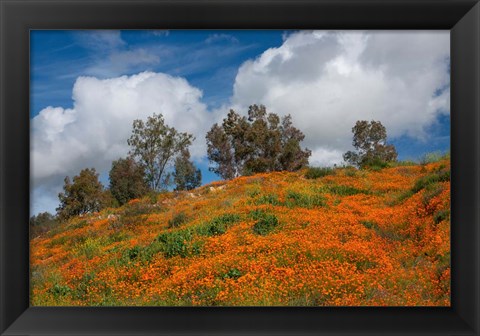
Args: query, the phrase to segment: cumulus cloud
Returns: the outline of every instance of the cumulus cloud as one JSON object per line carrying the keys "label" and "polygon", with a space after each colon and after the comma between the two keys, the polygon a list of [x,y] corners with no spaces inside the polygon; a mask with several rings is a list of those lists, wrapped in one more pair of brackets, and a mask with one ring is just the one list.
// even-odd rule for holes
{"label": "cumulus cloud", "polygon": [[280,47],[268,49],[257,58],[246,62],[241,66],[236,77],[232,105],[244,112],[251,103],[265,104],[270,111],[283,115],[292,114],[295,123],[306,135],[305,143],[313,152],[311,162],[331,164],[340,162],[342,153],[351,148],[351,129],[357,120],[380,120],[386,127],[390,138],[406,135],[419,140],[426,140],[428,136],[425,129],[434,123],[439,114],[449,114],[449,32],[341,32],[303,31],[284,36],[284,42]]}
{"label": "cumulus cloud", "polygon": [[131,126],[134,119],[145,119],[155,113],[162,113],[168,125],[176,127],[179,131],[192,133],[197,139],[191,147],[192,158],[199,159],[206,152],[204,136],[210,124],[210,115],[201,101],[202,91],[190,85],[185,79],[159,73],[145,72],[135,75],[101,80],[94,77],[78,77],[73,89],[73,108],[49,107],[42,110],[32,121],[31,162],[31,172],[34,191],[35,208],[51,201],[61,189],[64,177],[76,175],[82,168],[95,167],[99,173],[108,171],[112,161],[125,156],[128,150],[127,140],[131,133]]}

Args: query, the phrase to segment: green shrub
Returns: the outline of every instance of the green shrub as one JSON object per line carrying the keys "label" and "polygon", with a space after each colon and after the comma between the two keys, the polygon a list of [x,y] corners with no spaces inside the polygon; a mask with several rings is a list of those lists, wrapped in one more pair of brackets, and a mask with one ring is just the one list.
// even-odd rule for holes
{"label": "green shrub", "polygon": [[237,279],[243,275],[241,271],[236,268],[231,268],[227,273],[222,276],[223,279]]}
{"label": "green shrub", "polygon": [[332,194],[340,196],[349,196],[358,194],[363,193],[365,194],[369,192],[367,192],[350,186],[342,185],[331,185],[327,187],[328,191]]}
{"label": "green shrub", "polygon": [[326,167],[309,167],[306,173],[305,172],[305,177],[308,179],[315,179],[329,175],[334,175],[336,171],[332,168]]}
{"label": "green shrub", "polygon": [[344,172],[345,176],[352,177],[353,177],[357,176],[357,172],[358,172],[356,168],[354,167],[348,167],[346,168],[345,168]]}
{"label": "green shrub", "polygon": [[93,287],[95,278],[96,277],[95,273],[91,272],[93,273],[85,273],[82,277],[75,290],[72,294],[72,295],[74,299],[85,300],[89,292],[90,287]]}
{"label": "green shrub", "polygon": [[264,214],[262,218],[261,218],[254,224],[253,229],[254,233],[258,234],[263,236],[268,234],[274,230],[279,224],[278,220],[276,216],[272,214]]}
{"label": "green shrub", "polygon": [[267,213],[265,210],[261,209],[255,209],[251,211],[250,211],[249,215],[252,219],[257,220],[264,218]]}
{"label": "green shrub", "polygon": [[214,236],[224,234],[230,226],[240,220],[240,216],[237,214],[225,214],[212,219],[211,221],[204,224],[197,228],[197,233],[201,235],[208,236]]}
{"label": "green shrub", "polygon": [[128,259],[128,260],[133,261],[140,257],[140,253],[141,254],[143,249],[139,246],[135,246],[131,248],[126,250],[125,249],[125,254]]}
{"label": "green shrub", "polygon": [[77,229],[82,228],[88,225],[88,221],[86,220],[80,220],[80,221],[70,224],[68,228],[71,229]]}
{"label": "green shrub", "polygon": [[268,195],[263,195],[257,199],[256,199],[254,203],[257,205],[268,204],[276,206],[276,205],[280,205],[282,203],[278,200],[278,196],[274,194],[266,194]]}
{"label": "green shrub", "polygon": [[425,165],[425,164],[434,163],[439,161],[446,157],[446,155],[438,151],[430,153],[428,153],[423,156],[420,160],[420,164]]}
{"label": "green shrub", "polygon": [[446,209],[444,210],[440,210],[435,213],[433,218],[435,224],[439,224],[441,222],[450,218],[450,209]]}
{"label": "green shrub", "polygon": [[60,299],[58,298],[63,297],[71,293],[71,289],[69,286],[65,285],[61,285],[57,284],[54,285],[47,291],[55,297],[55,299]]}
{"label": "green shrub", "polygon": [[362,220],[361,222],[360,220],[360,224],[361,224],[368,229],[374,229],[378,228],[377,222],[376,224],[374,221],[366,221]]}
{"label": "green shrub", "polygon": [[188,230],[182,230],[184,231],[179,231],[163,233],[159,235],[155,240],[161,244],[160,249],[163,253],[166,258],[170,258],[178,255],[183,258],[189,255],[189,243],[192,238],[192,233]]}
{"label": "green shrub", "polygon": [[291,207],[313,208],[314,207],[325,206],[325,199],[323,195],[319,194],[312,194],[314,195],[304,194],[293,191],[288,191],[286,197],[286,206]]}
{"label": "green shrub", "polygon": [[400,203],[409,198],[423,189],[427,189],[427,192],[423,196],[423,203],[426,204],[437,193],[441,192],[440,187],[437,183],[450,181],[450,170],[448,170],[444,167],[440,167],[431,174],[422,177],[416,180],[414,186],[401,194],[398,197],[396,201],[392,202],[392,206],[393,205]]}
{"label": "green shrub", "polygon": [[87,238],[79,247],[78,250],[79,254],[83,255],[89,260],[93,258],[95,256],[100,254],[101,244],[102,242],[98,239],[91,238]]}
{"label": "green shrub", "polygon": [[427,185],[424,192],[422,196],[422,202],[424,206],[426,206],[430,203],[431,199],[441,194],[441,193],[444,189],[442,185],[437,183]]}
{"label": "green shrub", "polygon": [[184,212],[181,212],[173,216],[173,218],[168,221],[168,227],[170,228],[174,228],[179,226],[183,224],[188,221],[188,218]]}
{"label": "green shrub", "polygon": [[368,229],[370,229],[374,230],[377,235],[383,238],[385,238],[396,241],[402,241],[409,237],[406,237],[408,236],[402,234],[395,228],[390,229],[388,228],[383,228],[378,225],[375,221],[367,221],[364,220],[360,221],[360,225],[361,224]]}
{"label": "green shrub", "polygon": [[441,170],[439,171],[432,173],[434,174],[427,175],[417,180],[411,190],[414,193],[416,193],[430,185],[437,183],[442,182],[450,181],[450,170]]}
{"label": "green shrub", "polygon": [[378,158],[376,158],[366,161],[361,165],[362,169],[367,169],[371,170],[376,171],[389,167],[390,165],[389,163],[385,161]]}

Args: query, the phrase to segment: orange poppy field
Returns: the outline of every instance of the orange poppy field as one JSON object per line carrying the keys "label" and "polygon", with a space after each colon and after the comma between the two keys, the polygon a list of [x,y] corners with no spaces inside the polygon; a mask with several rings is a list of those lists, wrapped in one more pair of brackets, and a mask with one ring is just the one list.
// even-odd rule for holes
{"label": "orange poppy field", "polygon": [[351,167],[325,169],[315,176],[309,176],[308,171],[267,173],[241,177],[228,181],[215,182],[190,191],[167,192],[131,201],[122,207],[105,209],[100,212],[74,218],[31,240],[31,305],[36,306],[450,306],[450,162],[448,158],[428,164],[398,163],[384,169],[360,170]]}

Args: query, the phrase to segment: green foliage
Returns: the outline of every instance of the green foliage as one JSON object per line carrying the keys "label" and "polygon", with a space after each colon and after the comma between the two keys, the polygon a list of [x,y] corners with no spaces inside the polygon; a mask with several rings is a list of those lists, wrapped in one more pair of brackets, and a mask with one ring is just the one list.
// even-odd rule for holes
{"label": "green foliage", "polygon": [[200,186],[201,184],[202,177],[200,169],[196,169],[193,163],[190,159],[190,154],[188,149],[184,149],[179,156],[175,159],[174,170],[173,177],[174,175],[174,182],[176,186],[175,190],[191,190],[196,188]]}
{"label": "green foliage", "polygon": [[119,205],[123,205],[132,199],[141,197],[147,193],[149,189],[148,185],[145,179],[145,172],[143,167],[135,162],[131,156],[124,159],[121,158],[112,162],[112,166],[109,173],[110,187],[110,191],[113,197],[118,201]]}
{"label": "green foliage", "polygon": [[63,188],[64,192],[59,194],[60,205],[57,209],[57,215],[61,220],[65,220],[71,217],[98,211],[104,207],[103,200],[104,202],[103,186],[98,179],[98,175],[94,168],[88,169],[82,169],[79,175],[73,178],[73,183],[71,183],[68,175],[65,179]]}
{"label": "green foliage", "polygon": [[437,171],[432,174],[427,175],[417,180],[411,190],[414,193],[416,193],[423,189],[424,189],[436,183],[450,181],[450,170],[439,170],[441,171]]}
{"label": "green foliage", "polygon": [[363,220],[359,222],[361,223],[361,224],[368,229],[373,229],[378,227],[378,225],[373,221],[365,221]]}
{"label": "green foliage", "polygon": [[74,291],[72,293],[72,297],[75,299],[81,300],[85,300],[88,296],[90,288],[94,285],[95,277],[96,277],[95,273],[91,272],[88,272],[83,275]]}
{"label": "green foliage", "polygon": [[80,255],[83,255],[89,260],[98,255],[100,255],[99,254],[101,250],[102,244],[101,240],[92,238],[87,238],[84,242],[83,244],[78,247],[78,251]]}
{"label": "green foliage", "polygon": [[221,277],[224,279],[233,279],[235,280],[239,278],[243,275],[241,271],[236,268],[231,268],[231,269]]}
{"label": "green foliage", "polygon": [[255,205],[267,204],[276,205],[280,205],[281,203],[279,200],[277,195],[273,194],[265,194],[267,195],[263,195],[256,199],[254,202]]}
{"label": "green foliage", "polygon": [[315,179],[329,175],[335,175],[335,171],[333,168],[325,167],[309,167],[305,175],[306,179]]}
{"label": "green foliage", "polygon": [[252,210],[249,214],[249,215],[252,219],[257,220],[264,218],[268,213],[267,211],[263,209],[257,209],[259,208]]}
{"label": "green foliage", "polygon": [[362,168],[366,168],[371,170],[376,171],[386,168],[390,167],[390,166],[389,162],[383,160],[383,159],[376,157],[374,158],[369,160],[365,160],[363,164],[362,163]]}
{"label": "green foliage", "polygon": [[187,216],[184,212],[180,212],[180,213],[174,215],[168,222],[168,227],[170,228],[174,228],[178,227],[188,221],[188,217]]}
{"label": "green foliage", "polygon": [[88,225],[88,221],[86,220],[80,220],[72,223],[67,227],[70,229],[77,229],[82,228]]}
{"label": "green foliage", "polygon": [[253,228],[253,232],[257,234],[262,236],[266,235],[270,233],[278,227],[279,223],[277,217],[273,214],[265,213],[262,215],[260,215],[260,217],[254,225]]}
{"label": "green foliage", "polygon": [[406,235],[401,234],[395,226],[391,228],[383,228],[378,225],[375,221],[369,221],[361,220],[360,223],[368,229],[370,229],[374,230],[377,235],[383,238],[384,238],[395,241],[402,241],[408,238],[410,238]]}
{"label": "green foliage", "polygon": [[358,171],[355,167],[351,166],[348,166],[344,168],[344,172],[345,176],[351,177],[355,177],[357,176],[359,172]]}
{"label": "green foliage", "polygon": [[137,260],[140,256],[142,254],[143,250],[140,246],[135,246],[131,248],[125,250],[125,256],[129,261],[133,261]]}
{"label": "green foliage", "polygon": [[50,294],[54,296],[54,298],[58,300],[59,298],[64,297],[70,294],[72,290],[71,289],[70,287],[66,285],[54,284],[48,291]]}
{"label": "green foliage", "polygon": [[288,191],[286,195],[286,206],[291,207],[299,207],[311,209],[310,208],[325,206],[326,205],[325,198],[323,195],[317,193],[313,194],[309,194],[301,193],[293,191]]}
{"label": "green foliage", "polygon": [[240,215],[236,214],[223,214],[223,215],[216,217],[209,222],[202,225],[197,228],[197,233],[201,235],[208,236],[214,236],[224,234],[230,226],[240,220]]}
{"label": "green foliage", "polygon": [[443,153],[439,151],[435,151],[437,152],[426,153],[420,160],[420,164],[425,165],[430,163],[434,163],[439,161],[443,159],[449,158],[449,154],[447,153]]}
{"label": "green foliage", "polygon": [[58,226],[58,222],[54,215],[53,215],[48,212],[44,212],[38,214],[31,217],[29,221],[29,233],[30,239],[34,238],[49,231],[54,228]]}
{"label": "green foliage", "polygon": [[364,120],[362,121],[358,120],[352,129],[353,137],[353,145],[357,151],[356,152],[350,151],[346,152],[343,156],[345,161],[351,164],[362,168],[367,167],[375,169],[380,169],[384,168],[386,163],[391,162],[395,162],[397,159],[397,153],[395,147],[386,143],[387,137],[386,129],[380,121],[373,121],[369,122]]}
{"label": "green foliage", "polygon": [[367,191],[358,189],[350,186],[344,185],[330,185],[325,188],[331,193],[331,194],[341,196],[350,196],[362,193],[367,194],[369,193]]}
{"label": "green foliage", "polygon": [[441,193],[444,189],[443,185],[442,185],[438,183],[434,183],[434,184],[427,185],[424,192],[422,196],[422,202],[424,206],[427,206],[433,198],[441,194]]}
{"label": "green foliage", "polygon": [[304,139],[304,134],[293,126],[291,115],[286,116],[282,119],[274,113],[267,113],[265,106],[251,105],[248,111],[248,117],[241,116],[231,109],[221,125],[214,124],[206,136],[207,144],[207,154],[210,161],[215,165],[209,169],[218,174],[224,179],[229,179],[241,175],[249,175],[261,172],[282,171],[280,170],[294,171],[305,167],[308,163],[308,158],[312,152],[307,149],[302,150],[300,144]]}
{"label": "green foliage", "polygon": [[178,231],[166,232],[159,235],[156,239],[156,243],[158,243],[161,245],[151,244],[150,246],[151,250],[153,248],[157,249],[162,252],[165,258],[171,258],[177,256],[184,258],[193,255],[199,254],[201,250],[201,242],[192,242],[193,236],[191,230],[184,230],[182,231]]}
{"label": "green foliage", "polygon": [[133,122],[131,137],[128,140],[128,145],[132,147],[130,154],[135,158],[139,160],[139,162],[145,170],[145,177],[152,190],[158,190],[168,187],[169,181],[169,175],[167,172],[167,167],[177,154],[186,149],[191,144],[194,139],[192,135],[187,133],[179,133],[175,128],[167,126],[162,115],[153,114],[153,116],[147,118],[146,122],[138,119]]}
{"label": "green foliage", "polygon": [[120,205],[117,199],[114,197],[109,189],[105,190],[104,190],[102,194],[102,208],[116,208],[120,206]]}
{"label": "green foliage", "polygon": [[450,209],[447,209],[443,210],[439,210],[435,213],[433,217],[434,221],[435,224],[439,224],[441,222],[450,218]]}

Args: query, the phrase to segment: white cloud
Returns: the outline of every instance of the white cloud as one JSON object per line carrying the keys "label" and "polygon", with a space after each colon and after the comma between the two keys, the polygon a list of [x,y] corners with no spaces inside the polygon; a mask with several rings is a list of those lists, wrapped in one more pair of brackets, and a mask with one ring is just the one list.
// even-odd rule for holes
{"label": "white cloud", "polygon": [[157,65],[160,61],[160,57],[157,55],[145,49],[141,48],[137,49],[120,51],[114,51],[106,57],[98,60],[94,65],[86,69],[86,72],[92,76],[96,76],[104,78],[119,76],[118,74],[126,73],[135,69]]}
{"label": "white cloud", "polygon": [[84,47],[95,51],[96,52],[103,50],[107,50],[120,48],[125,46],[126,42],[122,39],[121,35],[121,31],[117,30],[85,30],[76,32],[77,41]]}
{"label": "white cloud", "polygon": [[205,41],[207,44],[216,43],[224,41],[232,43],[237,43],[239,42],[238,39],[231,35],[222,33],[223,34],[220,34],[216,33],[209,36]]}
{"label": "white cloud", "polygon": [[64,109],[60,107],[48,107],[41,111],[32,121],[31,160],[31,172],[34,191],[34,200],[33,209],[39,209],[46,204],[50,204],[60,190],[65,176],[77,175],[82,168],[95,167],[99,173],[110,170],[112,161],[127,155],[128,149],[127,140],[131,133],[131,126],[134,119],[145,119],[154,113],[162,113],[168,125],[176,127],[180,131],[192,133],[197,139],[191,147],[192,158],[197,159],[203,156],[206,150],[204,136],[210,125],[210,116],[201,100],[202,92],[188,83],[185,79],[159,73],[146,72],[136,75],[102,80],[92,77],[78,77],[73,89],[73,98],[74,104],[72,109]]}
{"label": "white cloud", "polygon": [[[91,56],[93,63],[85,69],[82,69],[81,73],[92,76],[104,78],[115,77],[128,73],[133,73],[147,70],[160,63],[159,51],[148,48],[130,48],[128,44],[122,37],[121,31],[117,30],[98,30],[90,31],[86,31],[79,31],[75,33],[77,43],[84,48]],[[153,34],[160,34],[168,35],[168,31],[155,31],[154,29]],[[72,75],[78,77],[77,72]],[[66,78],[72,77],[67,75]]]}
{"label": "white cloud", "polygon": [[303,31],[284,36],[284,42],[280,47],[268,49],[256,59],[247,61],[240,67],[235,82],[232,103],[244,114],[249,104],[265,104],[270,111],[283,115],[292,113],[294,124],[306,134],[305,145],[313,150],[312,163],[332,164],[337,162],[342,153],[351,148],[351,128],[358,119],[379,120],[386,126],[389,137],[397,137],[405,134],[418,139],[427,139],[425,128],[433,124],[440,113],[449,114],[449,32],[309,32]]}

